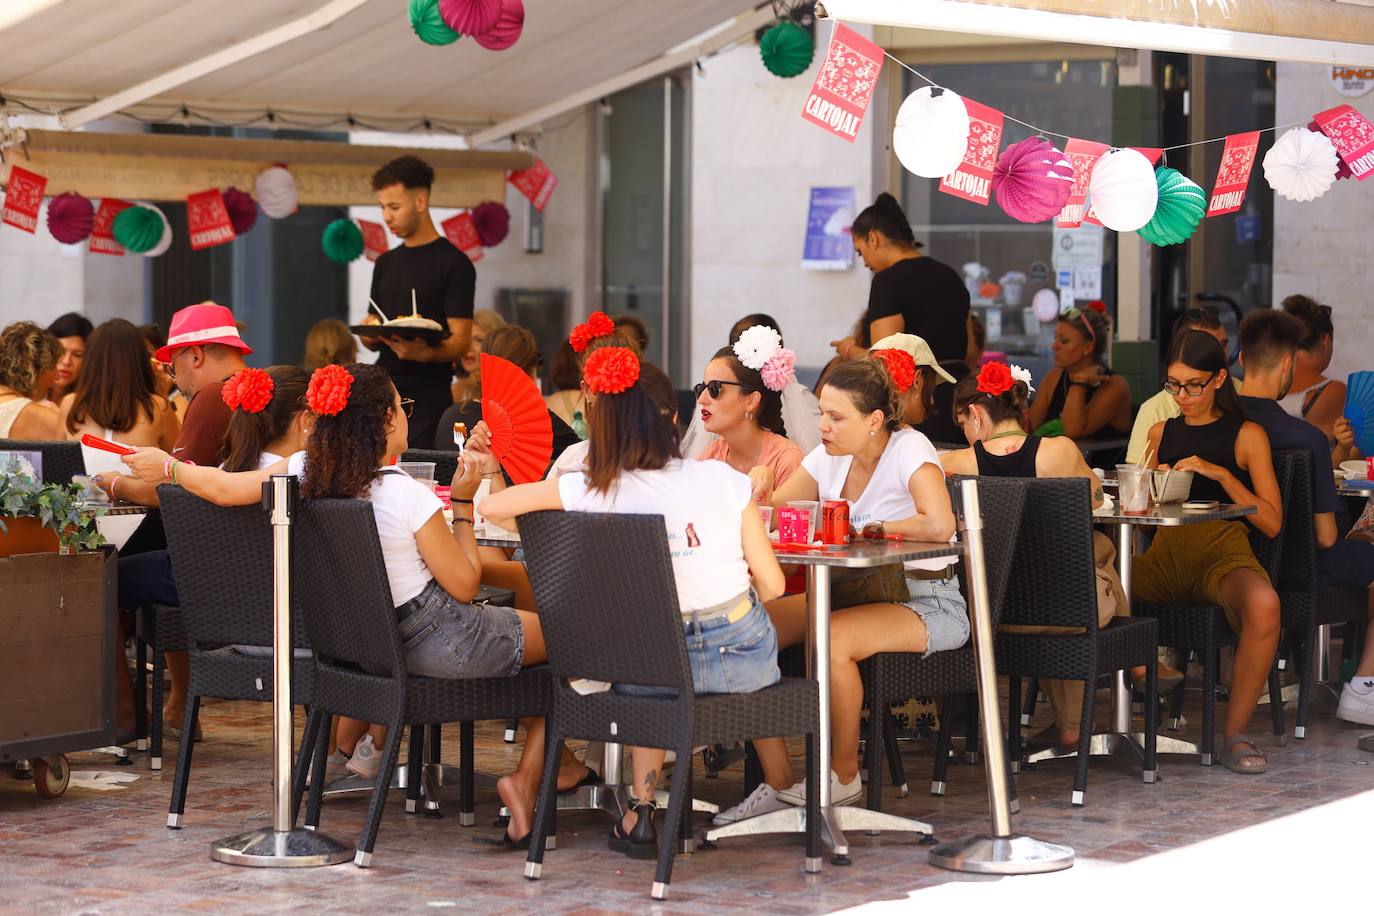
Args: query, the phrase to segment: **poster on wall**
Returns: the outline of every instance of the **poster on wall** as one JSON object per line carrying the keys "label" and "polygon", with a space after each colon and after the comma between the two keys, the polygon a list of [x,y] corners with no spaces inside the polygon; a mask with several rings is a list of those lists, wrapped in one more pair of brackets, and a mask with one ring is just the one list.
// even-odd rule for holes
{"label": "poster on wall", "polygon": [[803,269],[831,271],[852,269],[854,252],[850,228],[856,213],[856,190],[852,187],[812,187],[810,191],[810,198],[802,264]]}

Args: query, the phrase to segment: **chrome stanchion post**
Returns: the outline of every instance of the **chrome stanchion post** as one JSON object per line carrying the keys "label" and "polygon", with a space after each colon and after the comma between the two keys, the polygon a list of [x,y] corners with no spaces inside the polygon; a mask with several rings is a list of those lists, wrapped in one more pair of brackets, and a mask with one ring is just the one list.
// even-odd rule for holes
{"label": "chrome stanchion post", "polygon": [[294,476],[278,475],[263,484],[263,503],[273,528],[273,826],[225,838],[212,845],[211,859],[229,864],[263,867],[297,867],[338,864],[351,860],[353,850],[318,832],[295,827],[292,802],[293,712],[291,685],[293,658],[290,579],[291,545],[290,532],[297,494],[297,482]]}
{"label": "chrome stanchion post", "polygon": [[986,580],[986,566],[982,538],[982,527],[976,480],[968,479],[959,483],[959,528],[965,548],[965,571],[968,577],[969,611],[977,677],[980,723],[991,819],[991,835],[975,836],[940,846],[930,852],[929,860],[932,865],[959,871],[996,874],[1025,874],[1060,870],[1073,865],[1074,852],[1071,848],[1012,833],[1005,749],[999,730],[1001,721],[996,679],[992,619]]}

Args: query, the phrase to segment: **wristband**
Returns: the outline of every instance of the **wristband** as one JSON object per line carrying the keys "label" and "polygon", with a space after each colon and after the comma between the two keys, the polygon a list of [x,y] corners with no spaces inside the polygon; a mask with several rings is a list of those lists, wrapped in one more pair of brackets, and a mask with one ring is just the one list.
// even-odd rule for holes
{"label": "wristband", "polygon": [[172,466],[176,459],[169,455],[167,459],[165,460],[164,465],[163,479],[170,479]]}
{"label": "wristband", "polygon": [[474,500],[472,499],[452,499],[451,497],[450,502],[452,503],[465,504],[469,505],[473,504]]}
{"label": "wristband", "polygon": [[174,486],[178,485],[176,478],[176,466],[182,462],[174,461],[171,465],[171,474],[170,476],[171,482]]}
{"label": "wristband", "polygon": [[110,491],[109,491],[111,499],[117,499],[116,492],[116,488],[118,481],[122,475],[115,475],[111,480],[110,487]]}
{"label": "wristband", "polygon": [[465,523],[471,525],[475,525],[474,520],[470,518],[462,517],[455,516],[453,520],[454,524],[461,523]]}

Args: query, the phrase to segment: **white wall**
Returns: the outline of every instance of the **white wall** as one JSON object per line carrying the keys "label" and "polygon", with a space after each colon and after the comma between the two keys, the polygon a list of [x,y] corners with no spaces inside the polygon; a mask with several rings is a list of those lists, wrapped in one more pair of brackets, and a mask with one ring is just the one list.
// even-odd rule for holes
{"label": "white wall", "polygon": [[[1332,306],[1336,332],[1334,359],[1328,375],[1342,378],[1351,371],[1374,368],[1369,356],[1374,350],[1374,296],[1369,280],[1370,266],[1374,258],[1374,178],[1361,182],[1351,179],[1337,182],[1323,197],[1302,204],[1276,197],[1273,285],[1273,306],[1292,293],[1304,293]],[[1278,65],[1276,119],[1279,124],[1302,121],[1319,112],[1347,102],[1374,121],[1374,93],[1355,99],[1345,99],[1330,85],[1328,66],[1282,63]]]}
{"label": "white wall", "polygon": [[691,289],[691,364],[698,373],[713,352],[726,344],[731,324],[749,312],[767,312],[781,323],[787,345],[798,352],[798,366],[822,366],[833,354],[827,342],[846,335],[866,306],[869,275],[860,262],[845,272],[813,272],[800,269],[811,186],[855,186],[859,208],[871,201],[874,130],[888,131],[882,107],[875,101],[855,142],[851,144],[802,119],[801,110],[830,37],[830,23],[817,25],[817,54],[811,70],[791,79],[780,79],[763,68],[756,43],[748,42],[707,61],[692,81]]}

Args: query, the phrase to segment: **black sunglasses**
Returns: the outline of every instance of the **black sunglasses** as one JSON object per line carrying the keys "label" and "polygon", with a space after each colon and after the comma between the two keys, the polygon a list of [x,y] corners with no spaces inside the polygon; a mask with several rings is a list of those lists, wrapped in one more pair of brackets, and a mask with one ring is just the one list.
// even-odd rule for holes
{"label": "black sunglasses", "polygon": [[1187,320],[1196,320],[1208,317],[1215,319],[1219,318],[1219,307],[1212,305],[1206,306],[1197,306],[1186,309],[1184,313]]}
{"label": "black sunglasses", "polygon": [[699,398],[703,391],[708,391],[713,400],[720,398],[724,386],[728,385],[740,388],[746,393],[752,393],[757,389],[742,383],[719,380],[713,380],[709,382],[700,382],[694,385],[692,390],[695,397]]}

